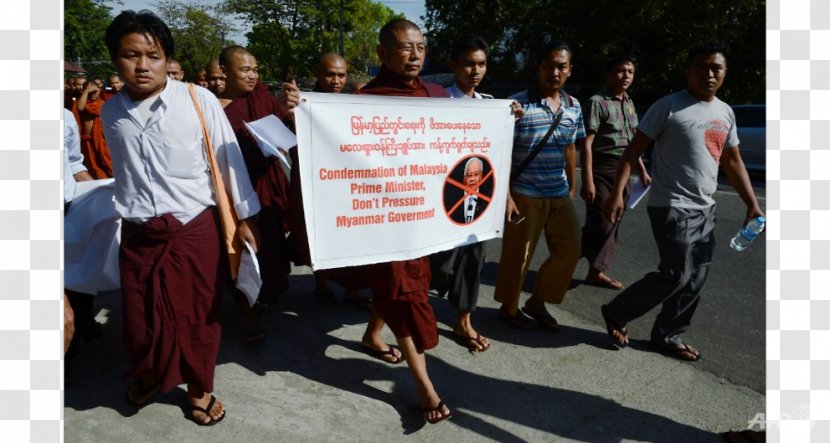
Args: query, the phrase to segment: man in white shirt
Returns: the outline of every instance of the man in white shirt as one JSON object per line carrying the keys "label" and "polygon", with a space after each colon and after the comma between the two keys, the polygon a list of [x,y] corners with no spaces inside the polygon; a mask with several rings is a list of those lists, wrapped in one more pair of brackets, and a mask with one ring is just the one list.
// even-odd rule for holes
{"label": "man in white shirt", "polygon": [[138,408],[147,404],[157,391],[170,391],[182,382],[186,382],[190,419],[200,425],[213,425],[224,418],[225,407],[211,394],[221,332],[222,275],[228,266],[223,257],[210,173],[220,173],[240,223],[236,234],[256,247],[255,229],[249,219],[260,210],[258,198],[251,185],[236,138],[216,98],[204,88],[196,87],[196,94],[215,153],[219,171],[210,171],[203,144],[202,127],[186,84],[167,79],[167,63],[174,54],[174,39],[165,23],[149,11],[123,11],[107,28],[105,40],[111,59],[124,83],[124,88],[103,107],[102,118],[113,161],[116,208],[123,218],[120,264],[124,318],[124,340],[134,366],[125,377],[133,381],[127,393],[127,401]]}
{"label": "man in white shirt", "polygon": [[[457,321],[453,329],[453,333],[456,340],[473,352],[482,352],[487,350],[492,344],[473,327],[471,321],[471,314],[477,307],[481,271],[484,263],[484,250],[482,241],[430,255],[432,273],[432,286],[442,293],[447,292],[450,304],[458,310]],[[455,83],[446,89],[452,98],[473,99],[494,98],[490,95],[478,93],[475,89],[482,80],[487,68],[488,45],[481,36],[464,36],[455,40],[451,46],[449,66],[453,70]],[[460,223],[471,223],[482,213],[487,202],[477,201],[476,195],[465,195],[463,204],[459,207],[458,214],[453,214],[453,219]],[[464,184],[471,188],[481,180],[483,167],[482,160],[472,156],[465,165],[464,174]]]}

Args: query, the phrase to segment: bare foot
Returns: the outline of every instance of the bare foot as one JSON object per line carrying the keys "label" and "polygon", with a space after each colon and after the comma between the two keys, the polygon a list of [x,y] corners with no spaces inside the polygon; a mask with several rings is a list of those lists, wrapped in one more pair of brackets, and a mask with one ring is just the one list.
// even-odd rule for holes
{"label": "bare foot", "polygon": [[623,288],[623,283],[615,279],[608,276],[601,271],[595,271],[589,270],[589,271],[584,280],[586,284],[592,285],[605,288],[618,290]]}

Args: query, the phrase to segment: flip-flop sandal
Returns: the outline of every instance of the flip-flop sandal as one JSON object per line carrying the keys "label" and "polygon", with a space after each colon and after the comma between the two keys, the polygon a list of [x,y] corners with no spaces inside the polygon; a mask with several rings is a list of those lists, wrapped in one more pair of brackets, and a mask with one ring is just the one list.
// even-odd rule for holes
{"label": "flip-flop sandal", "polygon": [[694,362],[698,361],[701,357],[701,353],[684,342],[679,346],[667,346],[651,342],[652,344],[660,353],[683,361]]}
{"label": "flip-flop sandal", "polygon": [[[216,402],[216,398],[211,394],[211,399],[209,403],[206,408],[204,408],[191,404],[189,406],[190,413],[188,416],[189,419],[198,425],[203,426],[211,426],[222,421],[225,417],[228,412],[224,409],[222,415],[217,419],[211,419],[209,412],[212,408]],[[206,423],[197,420],[192,414],[193,411],[197,411],[203,413],[211,420]]]}
{"label": "flip-flop sandal", "polygon": [[481,334],[477,332],[475,337],[472,337],[453,333],[454,337],[459,344],[466,347],[469,352],[473,353],[480,352],[478,353],[487,351],[490,347],[492,343],[484,343],[484,338]]}
{"label": "flip-flop sandal", "polygon": [[[383,351],[372,348],[366,346],[362,346],[365,351],[372,356],[390,364],[399,364],[405,360],[404,356],[395,354],[395,348],[391,345],[387,344],[388,348],[387,350]],[[386,355],[391,356],[395,359],[391,361],[384,358]]]}
{"label": "flip-flop sandal", "polygon": [[[145,387],[143,377],[140,377],[137,382],[139,391],[137,396],[134,398],[130,393],[132,386],[128,387],[125,396],[126,401],[129,405],[140,409],[150,403],[152,399],[159,390],[161,386],[157,382]],[[143,397],[145,397],[144,401],[139,402],[134,399]]]}
{"label": "flip-flop sandal", "polygon": [[434,407],[422,407],[421,412],[425,415],[431,412],[439,412],[441,415],[437,418],[433,419],[429,419],[425,417],[425,420],[431,424],[435,424],[449,418],[453,416],[452,412],[448,407],[447,410],[448,412],[444,415],[443,410],[446,406],[444,402],[440,401],[438,405]]}
{"label": "flip-flop sandal", "polygon": [[620,290],[624,288],[623,283],[615,279],[609,277],[608,280],[604,280],[600,279],[596,280],[583,280],[584,284],[585,284],[602,288],[616,290]]}
{"label": "flip-flop sandal", "polygon": [[523,313],[537,321],[539,325],[543,328],[551,331],[556,332],[561,328],[556,320],[556,319],[549,314],[546,313],[545,315],[535,313],[529,310],[525,306],[521,310]]}
{"label": "flip-flop sandal", "polygon": [[621,349],[627,347],[627,343],[625,340],[615,337],[614,332],[621,334],[624,338],[628,338],[628,333],[627,326],[620,327],[612,322],[607,311],[607,305],[601,305],[601,312],[606,325],[607,333],[613,347],[617,349]]}

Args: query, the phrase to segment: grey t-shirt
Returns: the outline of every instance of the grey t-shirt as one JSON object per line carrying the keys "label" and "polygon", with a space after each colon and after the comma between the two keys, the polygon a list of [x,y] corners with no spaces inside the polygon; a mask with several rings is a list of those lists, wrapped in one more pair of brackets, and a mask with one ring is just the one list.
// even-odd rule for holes
{"label": "grey t-shirt", "polygon": [[739,142],[736,129],[734,112],[728,105],[717,98],[710,102],[697,100],[685,90],[661,98],[650,107],[637,128],[655,142],[652,157],[652,185],[648,205],[659,207],[677,207],[700,209],[714,205],[711,195],[716,191],[719,160],[723,149],[737,149]]}

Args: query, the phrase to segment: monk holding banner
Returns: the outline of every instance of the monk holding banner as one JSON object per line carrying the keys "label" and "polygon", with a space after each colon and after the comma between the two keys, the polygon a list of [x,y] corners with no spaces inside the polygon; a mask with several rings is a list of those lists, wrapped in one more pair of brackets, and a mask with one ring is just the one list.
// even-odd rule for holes
{"label": "monk holding banner", "polygon": [[[134,408],[146,405],[158,391],[170,391],[182,382],[187,383],[188,418],[200,425],[212,425],[224,419],[226,409],[212,394],[215,368],[221,334],[222,277],[228,266],[223,255],[211,174],[219,174],[239,220],[236,235],[256,248],[255,227],[247,220],[260,210],[259,201],[252,187],[235,136],[216,98],[198,85],[191,92],[186,84],[168,79],[166,72],[167,60],[174,55],[174,42],[168,26],[150,11],[124,11],[113,20],[104,36],[111,59],[124,83],[124,88],[103,106],[102,117],[113,160],[116,208],[123,218],[120,263],[125,343],[133,365],[126,377],[133,381],[125,397]],[[214,150],[218,170],[212,170],[203,146],[203,123]],[[205,117],[200,121],[198,108]]]}
{"label": "monk holding banner", "polygon": [[260,82],[256,58],[242,46],[231,46],[222,50],[218,62],[226,79],[224,90],[219,93],[219,100],[236,135],[250,177],[262,207],[257,222],[261,236],[261,245],[257,255],[263,281],[258,300],[254,307],[249,306],[244,296],[240,294],[236,297],[246,317],[248,343],[264,339],[265,335],[260,318],[264,305],[276,302],[279,295],[287,290],[290,261],[285,233],[285,213],[288,203],[288,179],[276,157],[265,157],[253,135],[245,127],[245,123],[258,120],[271,114],[287,123],[291,124],[277,97],[269,93],[266,85]]}
{"label": "monk holding banner", "polygon": [[[436,423],[450,417],[452,413],[437,394],[428,375],[424,351],[433,348],[438,345],[437,321],[428,300],[431,276],[428,256],[415,259],[390,262],[364,266],[360,268],[366,277],[373,296],[371,317],[363,338],[363,345],[382,353],[393,355],[394,350],[381,340],[381,331],[385,322],[391,328],[414,378],[421,403],[424,419],[430,423]],[[440,85],[423,82],[419,75],[425,61],[426,49],[424,37],[419,28],[409,20],[399,19],[388,23],[381,29],[377,51],[382,64],[379,75],[360,90],[358,94],[416,97],[450,97]]]}

